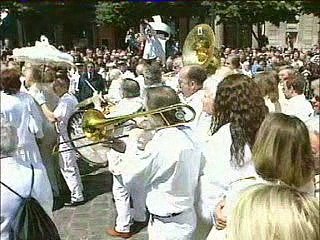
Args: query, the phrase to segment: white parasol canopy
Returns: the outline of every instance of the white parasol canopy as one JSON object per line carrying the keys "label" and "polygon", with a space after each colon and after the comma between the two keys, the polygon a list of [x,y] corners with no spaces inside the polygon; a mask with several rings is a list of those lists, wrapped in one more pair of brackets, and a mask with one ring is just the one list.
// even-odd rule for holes
{"label": "white parasol canopy", "polygon": [[13,58],[17,60],[18,61],[22,61],[29,62],[35,64],[43,64],[66,65],[73,65],[73,58],[70,54],[62,52],[57,49],[53,46],[49,44],[48,40],[49,39],[42,35],[40,38],[40,41],[35,41],[35,46],[29,47],[17,48],[13,49]]}

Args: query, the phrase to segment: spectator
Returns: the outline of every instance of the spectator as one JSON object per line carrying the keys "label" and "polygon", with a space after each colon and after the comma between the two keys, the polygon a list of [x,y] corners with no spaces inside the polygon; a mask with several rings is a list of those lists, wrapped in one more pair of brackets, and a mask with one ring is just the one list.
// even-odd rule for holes
{"label": "spectator", "polygon": [[[76,95],[79,102],[80,102],[93,96],[93,93],[96,92],[100,93],[105,94],[106,89],[105,85],[105,81],[102,79],[101,75],[96,72],[95,70],[95,66],[93,62],[89,62],[86,66],[86,72],[83,73],[79,80],[79,84],[78,87],[79,91]],[[89,50],[89,55],[90,57],[91,50]]]}
{"label": "spectator", "polygon": [[[10,120],[7,120],[1,116],[0,132],[1,136],[0,146],[1,159],[0,157],[1,165],[1,222],[1,230],[0,234],[2,240],[6,240],[11,239],[12,222],[15,218],[18,210],[23,200],[2,184],[4,183],[23,197],[28,197],[31,188],[32,174],[31,163],[23,160],[18,152],[18,145],[19,141],[18,136],[17,129]],[[46,172],[38,168],[34,168],[34,181],[33,190],[30,195],[37,200],[49,216],[53,217],[52,213],[53,199],[51,188]]]}
{"label": "spectator", "polygon": [[279,92],[278,88],[279,80],[278,75],[274,72],[264,72],[256,76],[254,80],[256,81],[260,89],[262,96],[264,97],[265,103],[269,110],[269,112],[281,112],[281,106],[279,100]]}
{"label": "spectator", "polygon": [[283,240],[315,240],[320,238],[319,227],[320,222],[319,215],[319,202],[314,198],[304,193],[301,193],[288,186],[282,185],[256,185],[243,193],[233,213],[229,223],[228,235],[227,240],[234,240],[242,239],[251,240],[268,240],[272,239]]}
{"label": "spectator", "polygon": [[285,96],[289,99],[286,106],[283,107],[283,111],[285,114],[297,116],[299,118],[303,121],[309,120],[307,119],[312,116],[313,112],[313,109],[311,104],[306,98],[304,94],[304,90],[305,82],[300,76],[297,76],[291,80],[292,81],[288,80],[285,82],[284,88],[284,92]]}

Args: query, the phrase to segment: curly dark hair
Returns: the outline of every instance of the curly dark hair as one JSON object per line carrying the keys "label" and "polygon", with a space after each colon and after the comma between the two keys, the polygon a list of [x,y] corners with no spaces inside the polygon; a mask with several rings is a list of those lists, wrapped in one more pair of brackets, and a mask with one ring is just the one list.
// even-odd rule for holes
{"label": "curly dark hair", "polygon": [[227,77],[221,82],[219,83],[214,103],[214,115],[213,115],[210,129],[212,135],[218,131],[223,125],[230,123],[230,130],[232,139],[232,143],[230,148],[231,156],[230,162],[234,165],[240,168],[244,163],[244,148],[247,143],[251,149],[255,141],[256,134],[268,111],[259,88],[255,82],[247,76],[240,74],[234,74]]}

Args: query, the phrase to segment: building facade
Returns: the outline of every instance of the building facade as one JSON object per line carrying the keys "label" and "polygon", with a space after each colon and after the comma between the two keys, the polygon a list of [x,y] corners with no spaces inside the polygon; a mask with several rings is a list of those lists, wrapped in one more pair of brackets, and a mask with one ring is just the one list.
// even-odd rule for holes
{"label": "building facade", "polygon": [[303,15],[298,18],[296,23],[292,23],[288,22],[288,23],[282,22],[278,27],[266,21],[265,28],[265,33],[269,41],[269,45],[274,46],[282,46],[294,48],[301,49],[305,50],[310,49],[319,44],[320,34],[320,19],[312,14],[307,15]]}

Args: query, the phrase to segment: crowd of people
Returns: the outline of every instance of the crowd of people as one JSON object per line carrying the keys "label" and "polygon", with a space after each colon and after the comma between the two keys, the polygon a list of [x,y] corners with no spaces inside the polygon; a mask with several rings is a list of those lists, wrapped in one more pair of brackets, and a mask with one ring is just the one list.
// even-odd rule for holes
{"label": "crowd of people", "polygon": [[[29,192],[31,165],[35,168],[36,175],[33,195],[52,217],[53,201],[60,198],[61,190],[57,179],[60,171],[70,191],[70,201],[63,204],[67,207],[74,207],[85,203],[86,199],[77,162],[78,156],[71,143],[68,131],[68,119],[79,109],[97,109],[107,118],[154,110],[182,103],[191,106],[195,112],[189,113],[180,106],[164,112],[126,119],[115,133],[126,137],[115,139],[104,147],[108,157],[108,168],[113,176],[113,193],[117,215],[114,226],[109,226],[106,233],[114,237],[130,238],[148,224],[148,239],[218,239],[276,239],[285,240],[320,239],[319,197],[320,151],[319,133],[320,95],[320,51],[318,46],[309,51],[290,50],[278,48],[242,49],[221,48],[221,61],[215,73],[209,73],[203,65],[184,65],[182,56],[179,52],[167,58],[165,64],[159,59],[143,59],[142,55],[125,50],[110,50],[106,48],[68,50],[61,46],[60,50],[70,53],[74,59],[74,66],[68,69],[17,63],[9,54],[2,56],[1,69],[1,181],[23,195]],[[1,239],[9,239],[10,223],[19,205],[19,199],[1,186]],[[90,139],[100,139],[102,134],[116,126],[97,125],[90,129]],[[53,155],[51,149],[59,142],[59,156]],[[194,121],[186,122],[188,114],[194,114]]]}

